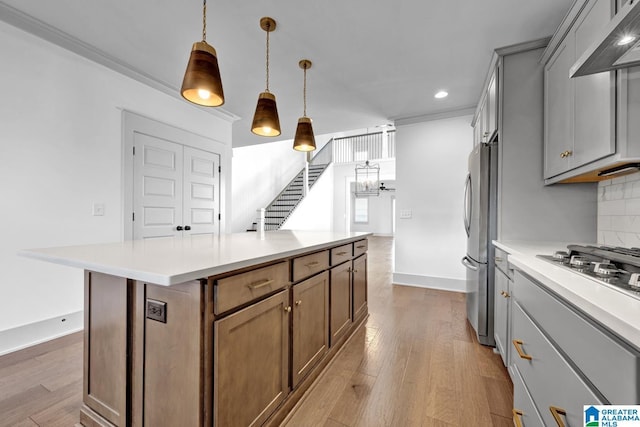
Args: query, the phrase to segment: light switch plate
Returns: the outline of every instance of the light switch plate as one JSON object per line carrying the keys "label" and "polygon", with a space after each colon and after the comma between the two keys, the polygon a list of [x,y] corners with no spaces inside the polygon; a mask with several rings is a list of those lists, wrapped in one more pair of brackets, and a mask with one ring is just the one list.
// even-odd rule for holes
{"label": "light switch plate", "polygon": [[412,218],[412,211],[410,210],[400,210],[399,213],[399,218],[402,219],[408,219]]}
{"label": "light switch plate", "polygon": [[104,216],[105,214],[105,204],[103,203],[94,203],[92,212],[93,216]]}

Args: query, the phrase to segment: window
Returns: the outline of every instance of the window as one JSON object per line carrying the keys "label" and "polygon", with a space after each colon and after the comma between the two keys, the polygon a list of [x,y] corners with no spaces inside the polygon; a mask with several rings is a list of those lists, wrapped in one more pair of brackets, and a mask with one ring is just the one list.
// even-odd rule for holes
{"label": "window", "polygon": [[369,207],[368,203],[369,199],[367,198],[355,198],[354,207],[354,223],[368,223],[368,207]]}

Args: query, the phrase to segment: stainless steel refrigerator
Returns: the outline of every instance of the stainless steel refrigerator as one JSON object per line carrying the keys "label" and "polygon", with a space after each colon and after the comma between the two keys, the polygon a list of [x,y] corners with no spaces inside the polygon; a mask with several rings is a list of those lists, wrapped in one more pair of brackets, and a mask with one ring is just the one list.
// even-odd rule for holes
{"label": "stainless steel refrigerator", "polygon": [[466,180],[464,198],[464,224],[467,237],[467,251],[461,262],[466,266],[467,293],[467,317],[475,331],[479,342],[484,345],[495,346],[494,331],[494,250],[492,242],[496,237],[497,187],[497,146],[483,143],[476,146],[469,156],[468,165],[469,172]]}

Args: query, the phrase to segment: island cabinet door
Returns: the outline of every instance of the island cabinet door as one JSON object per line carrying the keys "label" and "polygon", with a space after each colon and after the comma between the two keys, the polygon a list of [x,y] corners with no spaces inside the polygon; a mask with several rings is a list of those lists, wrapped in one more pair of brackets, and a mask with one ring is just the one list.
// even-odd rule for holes
{"label": "island cabinet door", "polygon": [[289,365],[289,319],[291,310],[288,291],[283,291],[244,309],[214,322],[214,426],[257,426],[262,424],[285,398],[289,391],[288,379]]}
{"label": "island cabinet door", "polygon": [[368,310],[367,307],[367,257],[366,253],[353,261],[353,320],[356,321],[366,314]]}
{"label": "island cabinet door", "polygon": [[351,279],[351,262],[346,262],[330,270],[330,345],[333,346],[345,337],[351,325],[352,319]]}
{"label": "island cabinet door", "polygon": [[320,274],[293,286],[293,339],[292,343],[293,349],[293,388],[297,385],[317,363],[328,350],[329,304],[328,296],[329,292],[329,276],[326,271]]}

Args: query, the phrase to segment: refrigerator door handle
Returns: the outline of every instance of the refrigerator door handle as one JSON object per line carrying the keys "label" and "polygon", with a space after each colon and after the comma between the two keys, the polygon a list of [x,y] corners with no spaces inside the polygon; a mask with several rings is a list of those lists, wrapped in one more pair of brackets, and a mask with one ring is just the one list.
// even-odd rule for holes
{"label": "refrigerator door handle", "polygon": [[473,271],[477,271],[478,269],[478,267],[474,266],[470,261],[467,256],[465,256],[461,259],[461,263],[467,268]]}
{"label": "refrigerator door handle", "polygon": [[472,198],[471,176],[472,175],[468,174],[466,180],[465,184],[464,199],[464,223],[465,231],[468,238],[470,235],[470,226],[472,203],[471,204]]}

